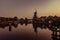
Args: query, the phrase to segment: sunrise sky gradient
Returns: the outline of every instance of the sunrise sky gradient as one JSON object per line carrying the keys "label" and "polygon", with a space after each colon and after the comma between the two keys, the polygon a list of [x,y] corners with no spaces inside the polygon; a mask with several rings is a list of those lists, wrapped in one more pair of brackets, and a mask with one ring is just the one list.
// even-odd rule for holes
{"label": "sunrise sky gradient", "polygon": [[55,15],[60,16],[60,0],[0,0],[0,16],[7,17],[12,17],[16,16],[20,18],[26,18],[24,17],[31,18],[32,18],[33,14],[35,10],[36,9],[37,9],[38,15],[38,17],[43,16],[47,16],[51,15],[54,16]]}

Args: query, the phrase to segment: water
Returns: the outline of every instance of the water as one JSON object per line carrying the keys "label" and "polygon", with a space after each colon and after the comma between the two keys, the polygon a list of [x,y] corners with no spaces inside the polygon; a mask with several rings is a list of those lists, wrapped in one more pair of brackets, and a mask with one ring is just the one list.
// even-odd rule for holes
{"label": "water", "polygon": [[42,29],[38,27],[37,30],[37,32],[38,33],[34,32],[34,28],[33,28],[32,24],[28,24],[26,27],[25,24],[21,25],[19,24],[17,28],[16,28],[12,26],[12,31],[9,31],[9,27],[1,28],[0,29],[0,40],[52,40],[51,36],[52,32],[47,28],[46,29]]}

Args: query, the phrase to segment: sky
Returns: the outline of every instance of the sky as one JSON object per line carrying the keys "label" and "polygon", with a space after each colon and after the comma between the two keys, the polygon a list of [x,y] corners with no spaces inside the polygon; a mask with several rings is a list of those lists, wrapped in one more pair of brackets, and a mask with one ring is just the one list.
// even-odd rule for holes
{"label": "sky", "polygon": [[7,17],[12,17],[17,16],[19,18],[23,18],[27,17],[28,18],[32,18],[34,14],[35,9],[36,9],[38,14],[37,13],[38,17],[43,16],[47,16],[51,15],[54,16],[55,15],[60,16],[60,0],[0,0],[0,16]]}

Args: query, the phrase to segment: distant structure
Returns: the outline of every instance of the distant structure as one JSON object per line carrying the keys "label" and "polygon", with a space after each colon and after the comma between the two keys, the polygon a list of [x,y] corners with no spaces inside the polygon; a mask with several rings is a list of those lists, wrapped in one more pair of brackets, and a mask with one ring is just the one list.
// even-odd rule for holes
{"label": "distant structure", "polygon": [[37,18],[37,10],[35,10],[34,14],[33,19]]}
{"label": "distant structure", "polygon": [[33,24],[34,32],[38,33],[37,32],[37,24],[38,26],[37,17],[38,19],[37,14],[37,10],[35,10],[33,18]]}

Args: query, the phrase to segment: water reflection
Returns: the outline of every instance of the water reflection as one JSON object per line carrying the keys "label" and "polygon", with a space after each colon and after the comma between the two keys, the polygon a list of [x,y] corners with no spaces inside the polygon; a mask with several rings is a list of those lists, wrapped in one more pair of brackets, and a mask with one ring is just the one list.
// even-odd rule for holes
{"label": "water reflection", "polygon": [[[51,37],[52,39],[53,40],[60,40],[60,26],[52,25],[39,24],[40,23],[34,22],[33,21],[32,25],[35,33],[37,33],[37,29],[38,27],[42,29],[47,29],[48,28],[52,33]],[[18,27],[18,23],[16,24],[14,24],[10,22],[9,21],[8,25],[3,24],[1,25],[0,23],[0,28],[2,28],[9,27],[9,31],[12,31],[12,26],[16,28]],[[26,20],[25,23],[26,27],[29,23],[26,23]],[[20,25],[22,25],[21,22]],[[36,21],[36,20],[35,19],[35,21]],[[24,24],[24,23],[23,22],[23,24]]]}
{"label": "water reflection", "polygon": [[[39,24],[37,27],[35,23],[35,26],[33,23],[34,32],[38,33],[37,32],[37,28],[40,27],[42,29],[47,29],[47,27],[50,31],[51,29],[52,34],[51,38],[52,36],[52,40],[60,40],[60,27],[51,25],[47,26],[49,25],[43,25],[45,24],[41,25]],[[58,33],[59,33],[59,34],[58,35]]]}

